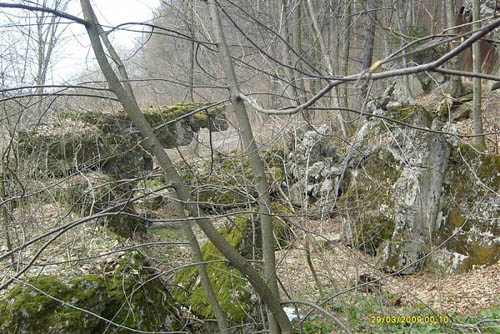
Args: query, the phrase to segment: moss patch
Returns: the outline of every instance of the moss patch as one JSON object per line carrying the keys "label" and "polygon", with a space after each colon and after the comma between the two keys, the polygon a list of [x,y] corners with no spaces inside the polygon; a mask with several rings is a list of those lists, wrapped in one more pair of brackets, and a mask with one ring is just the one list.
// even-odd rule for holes
{"label": "moss patch", "polygon": [[402,105],[400,106],[391,106],[387,108],[388,112],[387,116],[393,119],[401,121],[408,124],[430,127],[433,117],[429,111],[424,107],[420,105]]}
{"label": "moss patch", "polygon": [[[172,324],[171,328],[180,328],[173,305],[173,300],[169,293],[158,280],[146,281],[151,275],[142,268],[148,264],[142,256],[134,252],[129,256],[123,257],[117,265],[114,274],[109,277],[103,277],[96,275],[91,275],[70,279],[64,279],[51,276],[43,276],[28,279],[25,281],[49,295],[75,306],[92,312],[121,325],[140,330],[155,331],[162,329],[166,319],[171,319]],[[82,333],[102,333],[109,324],[94,316],[66,306],[23,284],[18,284],[7,296],[0,301],[0,332],[5,333]],[[130,331],[112,326],[110,333],[130,333]]]}
{"label": "moss patch", "polygon": [[500,211],[497,204],[497,195],[491,192],[500,189],[500,156],[495,156],[482,153],[467,145],[462,145],[452,150],[448,168],[445,175],[445,181],[443,195],[445,199],[442,209],[445,218],[439,229],[435,232],[436,244],[446,241],[451,235],[455,235],[446,246],[449,250],[464,256],[463,262],[458,265],[455,272],[465,272],[476,266],[486,265],[496,263],[500,258],[500,245],[494,238],[500,234],[500,228],[499,223]]}
{"label": "moss patch", "polygon": [[[220,263],[212,263],[207,265],[207,271],[217,297],[222,308],[232,323],[239,324],[244,323],[252,312],[250,301],[253,291],[247,280],[241,277],[240,273],[230,265],[226,263],[225,258],[209,240],[201,248],[204,261],[224,261]],[[226,226],[218,230],[232,247],[239,251],[246,258],[251,259],[255,252],[256,258],[261,258],[260,227],[258,223],[258,217],[249,213],[238,215]],[[174,295],[179,302],[190,308],[194,313],[203,318],[213,318],[214,314],[207,300],[199,278],[197,268],[193,266],[182,270],[175,276],[175,282],[182,288],[175,291]],[[278,239],[286,242],[289,227],[277,217],[273,217],[274,232]],[[256,247],[254,251],[253,231],[255,231]],[[282,206],[275,204],[273,209],[277,210]]]}
{"label": "moss patch", "polygon": [[[382,242],[391,238],[395,226],[394,217],[394,205],[392,185],[397,181],[401,174],[402,169],[389,151],[381,149],[368,157],[363,163],[363,168],[358,171],[355,175],[350,177],[350,182],[346,192],[338,201],[339,209],[340,214],[355,222],[352,226],[350,240],[356,247],[371,254],[375,254],[377,249]],[[358,210],[361,205],[363,210]]]}
{"label": "moss patch", "polygon": [[[218,300],[223,310],[228,315],[228,319],[234,323],[243,323],[250,309],[249,301],[251,294],[251,289],[246,280],[242,278],[238,271],[225,263],[212,263],[207,266],[207,271],[211,282]],[[194,266],[182,270],[177,274],[175,280],[182,288],[175,291],[174,295],[179,302],[191,308],[194,313],[203,318],[213,318],[214,314],[205,296],[205,293],[198,277],[198,269]],[[234,218],[234,225],[220,229],[219,231],[230,244],[234,248],[238,249],[245,248],[245,237],[250,235],[251,226],[248,222],[249,215],[245,214]],[[211,261],[218,260],[223,261],[226,259],[222,255],[211,242],[206,242],[202,247],[203,259],[206,261]]]}
{"label": "moss patch", "polygon": [[388,219],[382,216],[383,217],[366,217],[361,221],[355,222],[355,233],[354,238],[359,249],[360,249],[369,254],[376,255],[377,249],[383,241],[391,239],[394,230],[395,224],[394,220]]}
{"label": "moss patch", "polygon": [[[138,144],[142,139],[138,131],[134,129],[125,112],[86,111],[84,112],[64,112],[59,114],[46,125],[30,130],[19,131],[16,138],[20,155],[26,160],[30,160],[30,167],[37,176],[64,176],[75,170],[94,169],[103,169],[106,173],[121,177],[136,176],[139,171],[152,169],[152,159]],[[222,131],[228,128],[227,120],[224,115],[225,106],[217,106],[195,115],[185,117],[177,122],[157,129],[156,133],[161,142],[165,147],[170,148],[189,144],[193,137],[193,131],[197,131],[202,127],[209,127],[215,131]],[[177,119],[209,104],[193,103],[147,109],[143,111],[145,117],[153,128],[159,127],[167,122]]]}

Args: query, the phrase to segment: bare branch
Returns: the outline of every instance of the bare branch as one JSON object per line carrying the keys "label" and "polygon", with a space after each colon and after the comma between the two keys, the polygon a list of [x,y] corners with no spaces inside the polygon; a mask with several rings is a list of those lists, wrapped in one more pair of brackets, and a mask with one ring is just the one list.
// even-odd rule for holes
{"label": "bare branch", "polygon": [[73,15],[49,8],[45,7],[32,6],[20,4],[2,3],[0,3],[0,8],[13,8],[22,9],[30,11],[41,12],[49,13],[59,17],[65,18],[72,21],[76,22],[85,26],[88,26],[89,24],[90,23],[83,19]]}

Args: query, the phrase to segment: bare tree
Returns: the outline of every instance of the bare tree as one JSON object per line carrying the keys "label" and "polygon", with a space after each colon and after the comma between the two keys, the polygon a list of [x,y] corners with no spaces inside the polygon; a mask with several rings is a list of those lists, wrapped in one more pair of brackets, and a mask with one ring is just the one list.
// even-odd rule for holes
{"label": "bare tree", "polygon": [[[473,80],[473,106],[474,132],[477,136],[475,140],[476,144],[482,149],[486,149],[485,138],[483,134],[483,128],[481,114],[482,99],[481,78],[475,77]],[[473,59],[473,73],[482,73],[481,45],[480,40],[472,45]],[[480,0],[473,0],[473,30],[477,31],[481,28],[480,17]]]}
{"label": "bare tree", "polygon": [[[111,89],[117,97],[134,124],[138,128],[145,140],[145,145],[157,159],[165,174],[165,178],[177,194],[176,209],[179,216],[184,217],[184,202],[191,215],[197,217],[199,213],[195,205],[191,203],[189,193],[172,163],[151,127],[144,117],[131,92],[130,88],[122,84],[109,63],[103,49],[100,39],[98,25],[89,0],[81,0],[82,9],[87,22],[86,27],[96,58]],[[269,308],[279,325],[283,333],[292,334],[291,325],[286,315],[281,307],[279,297],[257,273],[244,257],[235,251],[208,220],[200,218],[197,222],[201,229],[219,250],[242,274],[246,276],[259,295]],[[114,53],[113,60],[118,63],[121,75],[127,80],[125,68],[121,66],[118,56]],[[221,330],[226,330],[220,318],[218,319]],[[271,228],[271,241],[272,239],[272,226],[264,226],[265,230]],[[262,216],[269,216],[269,211],[262,212]],[[112,51],[107,44],[108,51]],[[257,154],[255,149],[252,154]]]}
{"label": "bare tree", "polygon": [[[240,97],[240,90],[229,50],[227,44],[219,12],[218,5],[215,0],[209,0],[210,14],[213,26],[214,35],[219,53],[220,60],[228,83],[232,102],[239,125],[244,147],[245,153],[248,157],[254,174],[259,195],[260,221],[261,225],[264,268],[264,278],[272,294],[272,298],[279,300],[279,293],[277,284],[276,269],[275,250],[271,209],[271,203],[269,193],[269,189],[262,160],[258,152],[258,148],[255,141],[244,102]],[[268,315],[270,333],[274,334],[285,333],[292,333],[293,329],[288,319],[280,314],[269,308]]]}
{"label": "bare tree", "polygon": [[[364,31],[364,40],[362,57],[361,62],[361,70],[368,71],[371,67],[373,58],[375,41],[376,26],[377,10],[377,0],[366,0],[366,6],[365,10],[366,12],[365,16]],[[362,95],[366,95],[368,86],[364,85],[362,91]]]}
{"label": "bare tree", "polygon": [[[451,35],[457,35],[458,31],[455,27],[456,23],[457,11],[456,0],[449,0],[447,8],[448,24],[448,28]],[[450,85],[449,90],[451,97],[458,97],[462,95],[463,88],[462,85],[462,81],[460,76],[451,76],[450,81]],[[450,60],[449,65],[450,69],[454,70],[458,69],[457,59],[455,58]],[[459,42],[451,42],[451,47],[455,47]]]}
{"label": "bare tree", "polygon": [[[128,81],[129,80],[127,72],[120,58],[99,25],[96,17],[88,0],[81,0],[82,9],[84,16],[90,23],[86,26],[92,46],[99,64],[111,88],[117,96],[121,97],[120,101],[125,109],[143,134],[147,141],[148,146],[159,158],[165,171],[171,171],[170,173],[179,183],[177,187],[182,188],[183,186],[177,173],[170,160],[164,151],[158,139],[144,117],[135,99],[132,88]],[[229,327],[227,319],[218,302],[204,265],[203,262],[203,256],[198,242],[189,223],[181,225],[190,245],[194,262],[199,263],[198,268],[204,289],[208,300],[216,316],[219,328],[222,333],[226,333]],[[108,62],[100,41],[102,38],[104,43],[113,60],[118,65],[118,70],[122,78],[126,81],[122,84]],[[175,201],[177,214],[181,217],[185,217],[184,205],[179,201]],[[184,191],[184,197],[187,194],[184,189],[175,189],[179,192]],[[165,180],[171,180],[167,176],[167,172]]]}

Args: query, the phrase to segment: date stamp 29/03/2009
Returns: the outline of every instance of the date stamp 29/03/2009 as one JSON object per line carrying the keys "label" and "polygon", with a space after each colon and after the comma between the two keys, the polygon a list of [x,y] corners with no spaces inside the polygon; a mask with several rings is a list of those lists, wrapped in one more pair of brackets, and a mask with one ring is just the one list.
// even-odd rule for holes
{"label": "date stamp 29/03/2009", "polygon": [[449,323],[450,319],[447,315],[423,315],[403,316],[399,315],[395,316],[386,315],[388,316],[383,316],[372,315],[370,318],[371,323],[376,324],[445,324]]}

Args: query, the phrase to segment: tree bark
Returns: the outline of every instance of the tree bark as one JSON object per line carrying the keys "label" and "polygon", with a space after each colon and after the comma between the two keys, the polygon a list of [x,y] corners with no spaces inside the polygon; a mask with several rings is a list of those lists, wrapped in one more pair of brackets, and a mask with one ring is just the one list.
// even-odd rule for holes
{"label": "tree bark", "polygon": [[[361,62],[361,71],[368,71],[372,65],[372,61],[374,52],[374,48],[376,27],[375,23],[376,15],[376,11],[372,10],[376,8],[376,0],[366,0],[366,10],[367,12],[365,17],[364,36],[363,52]],[[362,95],[367,95],[367,83],[362,88]]]}
{"label": "tree bark", "polygon": [[[132,88],[128,80],[128,74],[120,58],[107,37],[102,31],[102,27],[98,25],[98,21],[90,4],[89,0],[81,0],[82,9],[85,19],[92,23],[86,27],[96,58],[107,81],[112,91],[116,94],[122,105],[134,123],[146,139],[146,145],[153,154],[157,156],[161,166],[165,172],[165,182],[175,180],[178,187],[173,197],[175,207],[177,215],[181,218],[187,218],[184,209],[183,200],[187,200],[188,198],[186,189],[182,189],[182,185],[180,178],[171,162],[150,126],[144,117],[135,99]],[[207,299],[216,317],[219,329],[221,333],[229,333],[229,324],[225,315],[217,299],[209,278],[199,244],[189,222],[182,224],[182,230],[189,243],[194,262],[199,264],[197,267]],[[124,81],[124,88],[108,62],[100,41],[101,37],[118,69]]]}
{"label": "tree bark", "polygon": [[[350,1],[344,4],[345,8],[344,8],[343,28],[341,32],[342,40],[344,41],[342,49],[341,62],[341,73],[344,77],[348,75],[349,63],[350,48],[351,28],[351,21],[352,5]],[[341,103],[341,107],[345,108],[349,108],[349,96],[348,83],[343,85],[341,92],[341,97],[340,99]]]}
{"label": "tree bark", "polygon": [[267,306],[271,309],[281,327],[284,334],[292,334],[291,324],[281,306],[279,298],[269,288],[265,282],[245,258],[235,251],[207,218],[200,217],[196,205],[190,199],[189,193],[172,163],[151,127],[145,118],[133,96],[123,87],[108,61],[100,40],[97,27],[89,0],[80,0],[84,15],[90,23],[85,25],[98,63],[108,83],[110,88],[117,97],[133,123],[137,127],[144,139],[144,145],[157,159],[165,174],[165,180],[174,189],[177,196],[173,203],[178,203],[178,208],[187,208],[192,217],[199,217],[196,222],[209,239],[215,246],[228,260],[236,268],[246,277]]}
{"label": "tree bark", "polygon": [[[212,23],[214,34],[214,39],[216,43],[219,54],[219,58],[230,90],[231,100],[239,125],[244,148],[244,152],[248,157],[254,175],[259,197],[259,207],[262,238],[264,277],[267,285],[273,295],[273,299],[279,300],[279,292],[277,283],[274,239],[271,212],[271,203],[269,193],[269,189],[262,160],[258,153],[258,149],[253,134],[244,102],[240,97],[240,90],[234,67],[227,44],[217,4],[214,0],[210,0],[209,4],[210,16]],[[277,313],[269,308],[267,313],[269,320],[269,332],[272,334],[287,333],[292,333],[292,327],[288,319],[280,306],[281,312]]]}
{"label": "tree bark", "polygon": [[[320,59],[323,58],[327,66],[327,69],[330,76],[334,76],[334,70],[332,64],[331,58],[326,47],[323,36],[322,37],[321,29],[316,17],[316,11],[313,4],[312,0],[307,0],[307,5],[309,13],[311,19],[314,32],[318,41],[320,47],[319,54],[321,55]],[[345,112],[339,112],[338,117],[339,124],[341,129],[344,136],[348,136],[350,131],[349,123],[346,122],[347,116]],[[335,89],[337,97],[338,99],[340,94],[338,89]],[[313,93],[316,94],[317,90]],[[333,103],[333,98],[331,98],[331,99]],[[309,117],[312,119],[314,117]]]}
{"label": "tree bark", "polygon": [[[293,25],[293,47],[295,51],[301,58],[297,58],[295,66],[298,70],[296,77],[295,75],[298,94],[297,99],[299,102],[299,104],[303,104],[307,100],[304,80],[302,72],[302,61],[303,63],[302,57],[304,57],[303,51],[302,38],[302,0],[296,0],[294,5],[292,9]],[[312,118],[307,111],[302,111],[301,113],[304,118],[307,122],[311,122]]]}
{"label": "tree bark", "polygon": [[[450,28],[449,33],[454,35],[458,34],[458,30],[452,27],[456,26],[456,19],[457,11],[456,0],[449,0],[447,8],[448,26]],[[459,97],[463,94],[463,90],[462,81],[460,76],[451,76],[450,81],[449,93],[453,97]],[[449,62],[449,68],[453,70],[458,70],[458,58],[454,56]],[[459,43],[453,40],[450,44],[451,48],[454,48]]]}
{"label": "tree bark", "polygon": [[[475,137],[475,143],[482,149],[486,149],[485,139],[484,135],[479,135],[483,133],[483,128],[481,116],[481,104],[482,106],[481,95],[482,91],[481,86],[481,78],[473,78],[473,110],[474,130],[474,134],[479,136]],[[481,54],[480,41],[476,41],[472,46],[473,56],[473,73],[481,73]],[[480,0],[473,0],[473,30],[476,31],[481,28],[480,17]]]}

